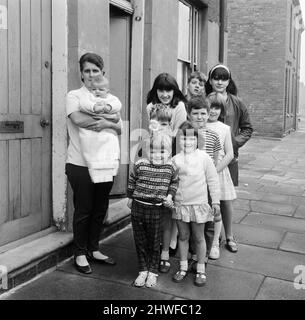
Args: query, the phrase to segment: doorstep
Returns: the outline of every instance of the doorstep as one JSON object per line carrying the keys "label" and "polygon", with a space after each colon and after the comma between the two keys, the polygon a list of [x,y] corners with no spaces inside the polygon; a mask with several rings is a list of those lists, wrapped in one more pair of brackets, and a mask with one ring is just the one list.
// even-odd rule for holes
{"label": "doorstep", "polygon": [[[18,246],[18,247],[10,249],[0,254],[0,295],[5,292],[25,282],[30,280],[46,270],[56,266],[63,261],[69,258],[73,255],[73,248],[72,244],[73,236],[72,232],[66,232],[56,231],[34,240]],[[127,198],[122,199],[114,199],[110,200],[108,214],[105,222],[105,226],[101,234],[101,240],[122,229],[130,223],[130,211],[127,207]],[[7,274],[7,281],[3,278],[4,269]]]}

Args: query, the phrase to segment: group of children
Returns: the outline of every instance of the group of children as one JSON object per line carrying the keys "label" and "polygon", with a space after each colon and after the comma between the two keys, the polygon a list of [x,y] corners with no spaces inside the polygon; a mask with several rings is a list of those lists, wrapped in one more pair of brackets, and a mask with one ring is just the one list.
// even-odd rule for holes
{"label": "group of children", "polygon": [[[206,282],[206,264],[208,258],[219,259],[219,240],[223,221],[226,237],[231,238],[232,200],[237,198],[227,165],[233,158],[233,152],[230,127],[218,120],[225,112],[225,102],[221,94],[213,92],[205,98],[204,84],[206,80],[205,75],[198,71],[191,74],[188,83],[188,93],[186,97],[181,92],[175,79],[167,73],[162,73],[156,78],[147,98],[147,112],[150,122],[150,136],[141,144],[140,156],[131,167],[130,177],[128,183],[128,206],[131,210],[131,219],[139,266],[139,274],[133,284],[138,287],[154,287],[157,283],[158,272],[167,273],[171,267],[169,259],[170,246],[173,250],[178,245],[180,260],[179,269],[173,276],[172,280],[178,283],[185,279],[190,269],[195,271],[194,285],[203,286]],[[96,132],[80,128],[79,136],[83,154],[88,165],[90,177],[94,183],[112,181],[118,170],[119,164],[119,142],[116,134],[109,129]],[[91,90],[80,104],[83,112],[114,122],[120,121],[121,104],[118,98],[109,93],[108,80],[103,76],[92,81]],[[162,243],[162,249],[160,253],[160,243]]]}
{"label": "group of children", "polygon": [[[179,283],[185,279],[190,269],[195,270],[194,285],[203,286],[206,282],[206,264],[208,258],[219,259],[219,240],[223,218],[226,237],[231,233],[231,220],[224,217],[224,212],[232,210],[232,200],[237,197],[227,166],[233,158],[233,152],[230,127],[217,120],[225,113],[225,101],[219,93],[212,93],[205,99],[204,85],[205,77],[201,72],[194,72],[189,79],[189,91],[186,97],[181,92],[175,79],[167,73],[162,73],[156,78],[147,98],[147,111],[150,122],[150,136],[142,144],[141,156],[132,166],[128,186],[128,206],[131,210],[131,219],[139,266],[139,274],[133,284],[138,287],[154,287],[157,283],[158,271],[165,274],[170,270],[169,251],[171,243],[177,236],[176,228],[178,232],[178,247],[180,259],[179,268],[171,280]],[[160,253],[160,241],[163,247]],[[191,260],[187,259],[191,253]]]}

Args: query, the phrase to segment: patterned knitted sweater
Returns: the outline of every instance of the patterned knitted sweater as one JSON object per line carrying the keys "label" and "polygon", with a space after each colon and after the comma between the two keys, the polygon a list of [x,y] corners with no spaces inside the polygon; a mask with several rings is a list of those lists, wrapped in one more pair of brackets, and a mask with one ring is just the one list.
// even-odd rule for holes
{"label": "patterned knitted sweater", "polygon": [[142,158],[137,161],[134,166],[132,171],[131,171],[128,183],[127,197],[154,204],[161,203],[165,200],[168,194],[170,194],[174,197],[176,193],[178,186],[178,178],[176,170],[172,162],[170,161],[163,165],[155,165],[151,163],[148,159]]}

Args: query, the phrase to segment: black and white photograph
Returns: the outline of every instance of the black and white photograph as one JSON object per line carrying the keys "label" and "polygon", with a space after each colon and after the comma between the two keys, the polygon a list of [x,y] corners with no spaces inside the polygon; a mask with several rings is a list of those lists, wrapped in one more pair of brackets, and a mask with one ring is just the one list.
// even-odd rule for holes
{"label": "black and white photograph", "polygon": [[253,302],[305,300],[305,0],[0,0],[0,308],[11,300],[17,304],[8,308],[9,315],[23,301],[43,303],[52,301],[71,303],[75,318],[91,306],[96,318],[134,318],[147,315],[213,318],[220,314],[233,319],[237,301],[247,303],[246,313],[258,312]]}

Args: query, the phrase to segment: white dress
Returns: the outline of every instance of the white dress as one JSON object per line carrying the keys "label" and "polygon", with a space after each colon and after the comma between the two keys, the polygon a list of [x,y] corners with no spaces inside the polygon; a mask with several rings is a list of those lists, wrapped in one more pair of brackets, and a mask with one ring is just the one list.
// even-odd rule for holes
{"label": "white dress", "polygon": [[[236,193],[231,177],[228,167],[225,167],[222,171],[218,173],[220,186],[220,200],[231,200],[236,199]],[[207,128],[211,129],[217,133],[220,139],[221,145],[221,150],[219,153],[218,162],[219,162],[224,158],[225,154],[224,147],[226,139],[231,139],[231,131],[230,126],[227,125],[219,121],[215,121],[217,122],[208,122],[207,124]]]}

